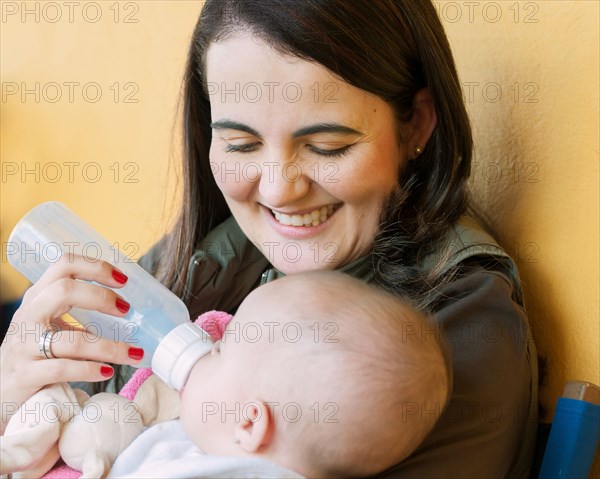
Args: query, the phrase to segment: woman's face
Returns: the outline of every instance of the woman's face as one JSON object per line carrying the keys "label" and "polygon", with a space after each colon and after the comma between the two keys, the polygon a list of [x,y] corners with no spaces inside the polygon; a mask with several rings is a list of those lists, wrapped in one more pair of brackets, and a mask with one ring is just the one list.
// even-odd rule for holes
{"label": "woman's face", "polygon": [[206,68],[212,120],[211,166],[216,182],[233,214],[243,231],[275,267],[286,274],[315,269],[334,269],[355,260],[369,251],[376,233],[384,199],[397,185],[398,172],[407,155],[406,148],[399,142],[393,109],[382,99],[339,80],[321,65],[278,53],[257,37],[240,35],[212,44],[207,51]]}

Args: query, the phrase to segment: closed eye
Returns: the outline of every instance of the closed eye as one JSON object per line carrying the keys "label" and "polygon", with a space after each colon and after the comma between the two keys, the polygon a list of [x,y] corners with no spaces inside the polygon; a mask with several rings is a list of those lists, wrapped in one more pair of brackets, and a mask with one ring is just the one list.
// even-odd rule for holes
{"label": "closed eye", "polygon": [[329,157],[342,156],[348,153],[350,148],[353,145],[347,145],[340,148],[334,149],[328,150],[330,149],[324,149],[318,148],[312,145],[308,145],[311,151],[319,155]]}
{"label": "closed eye", "polygon": [[239,145],[235,145],[229,144],[225,147],[225,151],[229,153],[230,152],[238,152],[245,153],[255,151],[257,147],[260,143],[254,142],[256,143],[251,143]]}
{"label": "closed eye", "polygon": [[[307,145],[311,152],[321,156],[330,157],[342,156],[348,153],[352,145],[347,145],[340,148],[334,149],[324,149],[316,147],[312,145]],[[234,152],[243,153],[248,153],[256,151],[256,150],[260,144],[255,142],[246,144],[238,145],[227,144],[224,150],[228,153]]]}

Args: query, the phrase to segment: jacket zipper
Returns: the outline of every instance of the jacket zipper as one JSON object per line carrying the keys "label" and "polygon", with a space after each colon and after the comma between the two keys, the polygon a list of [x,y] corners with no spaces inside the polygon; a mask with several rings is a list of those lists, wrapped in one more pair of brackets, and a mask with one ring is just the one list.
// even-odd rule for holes
{"label": "jacket zipper", "polygon": [[263,285],[277,278],[276,277],[276,276],[274,268],[270,268],[263,272],[261,276],[260,285]]}

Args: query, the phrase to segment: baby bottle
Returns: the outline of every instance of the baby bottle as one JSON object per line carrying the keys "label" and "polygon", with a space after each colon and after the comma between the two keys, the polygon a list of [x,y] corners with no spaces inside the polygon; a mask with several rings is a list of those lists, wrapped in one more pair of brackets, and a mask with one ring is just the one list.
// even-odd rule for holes
{"label": "baby bottle", "polygon": [[212,350],[212,342],[209,335],[190,321],[188,310],[181,300],[135,262],[127,258],[116,246],[112,245],[78,217],[61,202],[47,202],[37,206],[22,218],[12,232],[7,244],[7,260],[32,283],[37,282],[47,268],[64,254],[78,254],[93,262],[104,260],[124,272],[129,277],[125,286],[114,290],[132,306],[124,317],[117,317],[95,311],[74,308],[68,313],[89,331],[86,337],[92,341],[98,335],[114,340],[133,344],[144,349],[144,358],[136,367],[152,367],[155,374],[172,387],[179,390],[184,386],[191,369],[197,360]]}

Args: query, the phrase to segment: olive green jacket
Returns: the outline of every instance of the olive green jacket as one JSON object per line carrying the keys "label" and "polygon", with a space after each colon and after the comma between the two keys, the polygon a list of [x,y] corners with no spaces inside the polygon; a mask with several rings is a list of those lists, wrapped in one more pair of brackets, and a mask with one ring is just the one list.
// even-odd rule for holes
{"label": "olive green jacket", "polygon": [[[444,271],[458,265],[461,273],[441,288],[441,299],[433,315],[452,351],[454,390],[450,401],[434,430],[412,456],[379,477],[426,478],[527,478],[532,460],[537,426],[537,356],[528,325],[518,273],[514,261],[469,217],[465,216],[448,232],[447,241],[451,249]],[[233,313],[247,294],[260,284],[275,279],[281,275],[244,235],[231,216],[207,235],[191,258],[184,299],[193,320],[204,311],[216,309]],[[367,255],[339,270],[370,282],[373,274],[371,257]],[[154,274],[160,253],[160,242],[139,261],[143,267]],[[424,259],[425,264],[435,264],[437,258],[435,253]]]}

